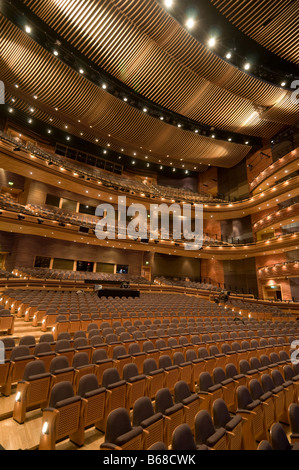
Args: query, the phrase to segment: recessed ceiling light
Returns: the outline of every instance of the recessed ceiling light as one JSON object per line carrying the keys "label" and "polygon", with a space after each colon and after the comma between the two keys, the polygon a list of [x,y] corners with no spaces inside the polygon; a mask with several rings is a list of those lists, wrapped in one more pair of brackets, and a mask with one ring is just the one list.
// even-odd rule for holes
{"label": "recessed ceiling light", "polygon": [[149,111],[148,110],[145,106],[143,109],[143,113],[144,111],[145,113]]}
{"label": "recessed ceiling light", "polygon": [[188,18],[186,22],[186,27],[189,29],[193,29],[195,25],[195,22],[193,18]]}
{"label": "recessed ceiling light", "polygon": [[165,7],[168,8],[172,7],[173,3],[173,0],[164,0]]}
{"label": "recessed ceiling light", "polygon": [[249,70],[251,66],[252,65],[248,62],[244,65],[244,69],[247,70]]}
{"label": "recessed ceiling light", "polygon": [[285,87],[286,86],[286,82],[284,80],[281,84],[282,87]]}
{"label": "recessed ceiling light", "polygon": [[228,52],[225,57],[227,58],[225,59],[231,59],[232,55],[231,52]]}
{"label": "recessed ceiling light", "polygon": [[107,89],[107,85],[104,83],[103,82],[102,87],[103,89]]}
{"label": "recessed ceiling light", "polygon": [[79,72],[80,74],[84,74],[84,70],[81,68],[80,67]]}
{"label": "recessed ceiling light", "polygon": [[54,50],[53,53],[56,57],[60,54],[59,53],[57,50]]}
{"label": "recessed ceiling light", "polygon": [[208,42],[209,47],[214,47],[216,44],[216,39],[213,37],[211,37]]}
{"label": "recessed ceiling light", "polygon": [[127,99],[129,98],[125,97],[122,99],[126,102],[129,100]]}
{"label": "recessed ceiling light", "polygon": [[29,34],[30,34],[32,30],[30,26],[28,25],[26,25],[25,28],[26,33]]}

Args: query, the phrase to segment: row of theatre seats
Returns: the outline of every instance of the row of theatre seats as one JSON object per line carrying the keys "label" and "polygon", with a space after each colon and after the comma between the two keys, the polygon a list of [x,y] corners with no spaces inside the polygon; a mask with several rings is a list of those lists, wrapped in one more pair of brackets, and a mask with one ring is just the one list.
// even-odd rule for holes
{"label": "row of theatre seats", "polygon": [[[26,411],[38,408],[43,409],[40,449],[54,449],[57,441],[68,438],[79,446],[84,445],[85,430],[92,426],[105,433],[105,442],[101,448],[144,449],[148,449],[157,442],[163,442],[167,448],[172,444],[174,430],[185,422],[196,435],[196,443],[217,449],[251,450],[256,448],[256,442],[269,438],[269,429],[277,422],[292,424],[289,413],[290,407],[298,403],[299,389],[299,367],[292,364],[286,351],[281,351],[280,355],[271,352],[269,357],[251,358],[250,362],[241,360],[237,369],[233,363],[227,363],[223,368],[218,365],[215,357],[211,374],[205,361],[201,362],[202,370],[196,379],[194,391],[191,385],[192,366],[200,364],[197,360],[170,365],[169,356],[161,355],[158,366],[153,358],[144,359],[141,375],[135,362],[122,363],[123,356],[114,359],[113,368],[105,350],[94,349],[91,363],[86,352],[74,352],[71,364],[67,351],[61,351],[61,356],[54,353],[47,369],[43,356],[29,359],[27,347],[26,364],[24,368],[23,379],[18,382],[13,417],[21,424],[26,420]],[[121,408],[121,415],[126,423],[133,416],[132,429],[122,421],[115,427],[115,417]],[[223,401],[222,411],[214,412],[217,400]],[[208,415],[214,415],[214,428],[208,421]],[[200,425],[199,413],[205,417]],[[298,422],[296,430],[292,427],[293,434],[298,433]],[[49,359],[50,349],[47,354]]]}

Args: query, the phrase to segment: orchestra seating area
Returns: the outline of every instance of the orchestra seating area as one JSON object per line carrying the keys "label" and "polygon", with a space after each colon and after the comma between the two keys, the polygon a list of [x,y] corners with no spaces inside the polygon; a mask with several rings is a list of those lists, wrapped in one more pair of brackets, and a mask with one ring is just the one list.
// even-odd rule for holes
{"label": "orchestra seating area", "polygon": [[[230,307],[216,304],[196,297],[177,294],[142,294],[139,299],[98,298],[96,293],[68,291],[6,289],[1,296],[0,321],[12,317],[18,326],[26,329],[26,334],[20,335],[7,331],[2,337],[5,359],[0,365],[1,389],[0,404],[8,401],[12,409],[1,423],[11,426],[38,423],[38,433],[27,448],[37,448],[47,450],[59,448],[85,448],[86,437],[92,428],[99,449],[147,450],[156,445],[175,450],[182,449],[181,440],[199,450],[209,449],[228,450],[255,450],[266,445],[273,447],[284,444],[296,448],[296,434],[298,398],[298,366],[291,364],[291,343],[299,339],[299,323],[294,321],[255,320],[235,313]],[[284,437],[277,441],[276,432]]]}
{"label": "orchestra seating area", "polygon": [[[20,463],[8,458],[1,465],[33,467],[32,451],[76,451],[74,464],[68,454],[66,466],[80,466],[78,454],[91,465],[92,455],[77,452],[94,450],[96,466],[196,465],[204,467],[202,450],[252,451],[258,466],[269,465],[256,458],[258,450],[299,450],[299,134],[298,1],[176,0],[19,0],[0,3],[0,451],[21,451]],[[232,457],[225,464],[239,467],[244,460]],[[211,451],[207,456],[207,467],[215,465]]]}

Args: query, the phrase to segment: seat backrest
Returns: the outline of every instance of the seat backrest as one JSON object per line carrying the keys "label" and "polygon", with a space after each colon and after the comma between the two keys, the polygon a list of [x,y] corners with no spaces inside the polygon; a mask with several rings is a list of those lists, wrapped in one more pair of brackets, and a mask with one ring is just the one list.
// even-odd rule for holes
{"label": "seat backrest", "polygon": [[93,352],[92,359],[92,363],[94,363],[94,364],[98,361],[100,361],[108,359],[108,356],[106,350],[102,349],[98,349]]}
{"label": "seat backrest", "polygon": [[191,450],[196,451],[197,449],[193,436],[192,431],[190,427],[187,423],[183,423],[176,428],[173,433],[172,440],[172,451],[182,451]]}
{"label": "seat backrest", "polygon": [[116,346],[113,350],[113,359],[116,359],[122,356],[128,355],[127,354],[126,350],[124,346]]}
{"label": "seat backrest", "polygon": [[47,353],[51,353],[52,351],[51,345],[49,343],[43,342],[45,343],[38,343],[35,347],[34,351],[34,355],[36,356],[40,354]]}
{"label": "seat backrest", "polygon": [[80,352],[75,354],[74,353],[72,364],[72,365],[76,370],[76,368],[85,366],[89,364],[89,358],[87,353],[85,352]]}
{"label": "seat backrest", "polygon": [[253,401],[253,400],[247,387],[243,386],[239,386],[236,391],[237,395],[238,408],[241,409],[247,409],[248,405],[250,405]]}
{"label": "seat backrest", "polygon": [[36,340],[34,336],[28,335],[21,338],[20,339],[19,344],[20,346],[23,345],[31,346],[36,344]]}
{"label": "seat backrest", "polygon": [[148,352],[155,349],[154,345],[151,341],[147,341],[143,343],[143,350],[144,352]]}
{"label": "seat backrest", "polygon": [[209,372],[202,372],[199,377],[199,386],[200,390],[204,391],[208,391],[208,389],[214,385],[212,378]]}
{"label": "seat backrest", "polygon": [[161,355],[159,359],[159,368],[166,369],[164,368],[171,367],[173,365],[171,360],[170,356],[166,355]]}
{"label": "seat backrest", "polygon": [[270,437],[273,449],[276,450],[291,450],[291,446],[284,430],[281,424],[279,423],[274,423],[271,428],[270,431]]}
{"label": "seat backrest", "polygon": [[146,359],[143,364],[143,372],[145,375],[149,375],[152,372],[156,371],[158,368],[156,362],[153,358],[148,358],[150,359]]}
{"label": "seat backrest", "polygon": [[175,403],[179,403],[183,400],[191,396],[191,393],[188,384],[184,381],[180,381],[176,383],[174,389],[174,397]]}
{"label": "seat backrest", "polygon": [[292,403],[289,408],[289,415],[291,430],[292,434],[299,434],[299,405],[295,403]]}
{"label": "seat backrest", "polygon": [[268,374],[263,374],[261,378],[261,384],[264,392],[272,392],[272,391],[275,387],[275,385],[270,375]]}
{"label": "seat backrest", "polygon": [[173,359],[173,364],[176,365],[180,365],[185,363],[186,361],[183,354],[180,352],[176,352],[175,354],[174,352]]}
{"label": "seat backrest", "polygon": [[164,388],[157,391],[156,395],[155,404],[155,408],[156,412],[161,412],[159,413],[165,414],[165,411],[173,406],[173,401],[171,393],[169,389],[168,388]]}
{"label": "seat backrest", "polygon": [[213,376],[214,382],[215,384],[219,384],[227,379],[224,369],[220,367],[216,367],[213,371]]}
{"label": "seat backrest", "polygon": [[55,384],[52,389],[51,391],[49,405],[50,408],[56,408],[57,403],[58,403],[67,399],[74,397],[74,391],[71,382],[60,382],[56,384]]}
{"label": "seat backrest", "polygon": [[130,344],[128,350],[129,355],[132,355],[137,354],[141,352],[140,347],[138,344]]}
{"label": "seat backrest", "polygon": [[197,413],[194,423],[195,425],[195,440],[196,444],[200,444],[201,445],[205,444],[207,439],[215,433],[215,428],[211,417],[208,411],[206,410],[202,410]]}
{"label": "seat backrest", "polygon": [[232,419],[226,404],[224,400],[222,399],[217,399],[213,402],[212,409],[212,410],[214,425],[216,428],[225,427],[230,420]]}
{"label": "seat backrest", "polygon": [[285,382],[283,377],[280,371],[276,369],[275,369],[271,372],[273,383],[274,381],[275,386],[280,386]]}
{"label": "seat backrest", "polygon": [[250,365],[251,369],[258,369],[262,366],[261,363],[257,357],[254,357],[250,358]]}
{"label": "seat backrest", "polygon": [[39,343],[45,342],[52,343],[54,342],[54,337],[51,333],[47,333],[42,335],[41,334],[39,341]]}
{"label": "seat backrest", "polygon": [[249,389],[253,400],[258,400],[264,393],[261,385],[259,381],[255,379],[252,379],[249,383]]}
{"label": "seat backrest", "polygon": [[198,351],[198,358],[202,358],[209,357],[209,353],[207,349],[203,347],[201,348],[199,348]]}
{"label": "seat backrest", "polygon": [[119,408],[114,410],[109,414],[107,419],[105,437],[105,441],[110,443],[115,444],[118,437],[123,435],[131,431],[132,429],[131,423],[128,411],[124,408]]}
{"label": "seat backrest", "polygon": [[187,362],[191,362],[195,360],[197,360],[197,356],[195,351],[192,349],[188,349],[186,352],[186,360]]}
{"label": "seat backrest", "polygon": [[123,380],[128,381],[132,378],[137,377],[139,374],[138,369],[136,364],[132,363],[128,364],[126,364],[123,369]]}
{"label": "seat backrest", "polygon": [[149,397],[141,397],[135,401],[133,408],[133,426],[140,426],[141,423],[151,417],[155,414],[152,402]]}
{"label": "seat backrest", "polygon": [[109,368],[104,371],[102,379],[102,386],[106,388],[110,387],[108,386],[119,382],[121,381],[118,370],[115,368]]}
{"label": "seat backrest", "polygon": [[87,374],[80,378],[78,389],[78,395],[84,398],[87,393],[94,391],[98,389],[99,389],[99,385],[97,377],[95,374]]}
{"label": "seat backrest", "polygon": [[71,347],[70,342],[67,340],[59,340],[56,342],[55,351],[58,352],[64,350],[72,348]]}
{"label": "seat backrest", "polygon": [[20,359],[21,357],[30,356],[30,351],[29,347],[24,345],[25,346],[18,346],[14,347],[11,353],[10,360],[13,361],[17,359]]}
{"label": "seat backrest", "polygon": [[64,369],[69,368],[69,361],[67,357],[65,356],[59,356],[54,358],[53,358],[50,364],[50,372],[53,374],[58,371]]}
{"label": "seat backrest", "polygon": [[246,360],[241,360],[240,362],[239,360],[239,365],[241,375],[242,374],[246,374],[251,368],[249,362]]}
{"label": "seat backrest", "polygon": [[46,370],[44,362],[40,360],[36,360],[26,364],[24,371],[23,378],[23,380],[28,381],[31,377],[41,375],[39,374],[43,374],[47,371]]}

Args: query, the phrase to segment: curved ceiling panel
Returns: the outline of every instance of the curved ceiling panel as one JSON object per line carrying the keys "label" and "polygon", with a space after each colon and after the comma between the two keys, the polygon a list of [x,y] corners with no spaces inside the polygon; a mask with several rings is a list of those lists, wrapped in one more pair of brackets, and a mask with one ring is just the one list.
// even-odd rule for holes
{"label": "curved ceiling panel", "polygon": [[[21,108],[30,114],[30,106],[43,113],[39,117],[49,125],[50,116],[62,127],[69,124],[69,132],[73,132],[77,135],[83,130],[91,136],[100,138],[103,146],[111,142],[111,149],[120,153],[123,146],[127,156],[137,150],[140,155],[140,149],[149,156],[148,161],[159,162],[170,165],[170,161],[181,166],[181,162],[230,167],[240,162],[250,151],[251,146],[216,140],[177,128],[154,118],[130,106],[123,101],[111,95],[70,68],[36,43],[31,38],[2,16],[0,20],[2,35],[0,46],[0,72],[9,93],[18,97],[23,103]],[[16,83],[19,88],[13,88]]]}
{"label": "curved ceiling panel", "polygon": [[[137,92],[161,106],[186,117],[212,127],[218,127],[227,131],[269,138],[282,129],[281,124],[287,125],[294,120],[295,106],[290,100],[291,92],[258,79],[240,70],[218,56],[197,41],[154,0],[88,0],[45,0],[41,2],[37,0],[23,0],[24,4],[74,48],[95,64]],[[275,106],[277,118],[276,123],[263,117],[261,113]],[[279,103],[286,99],[290,104],[280,112]],[[259,118],[255,117],[258,109]]]}
{"label": "curved ceiling panel", "polygon": [[230,0],[210,0],[223,15],[244,33],[275,54],[296,64],[299,64],[298,31],[298,21],[299,1],[297,0]]}

